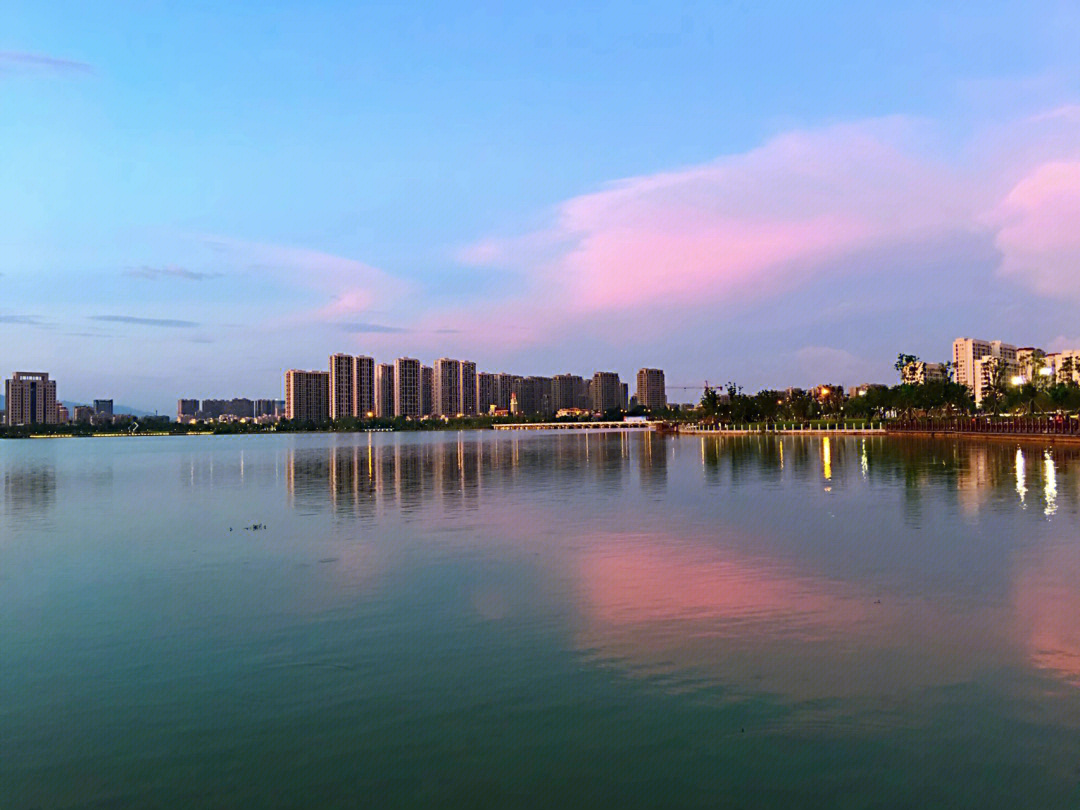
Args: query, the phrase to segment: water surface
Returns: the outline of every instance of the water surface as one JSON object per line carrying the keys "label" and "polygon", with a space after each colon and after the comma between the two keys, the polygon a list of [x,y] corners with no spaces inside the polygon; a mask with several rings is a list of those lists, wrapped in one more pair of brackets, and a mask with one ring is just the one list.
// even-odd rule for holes
{"label": "water surface", "polygon": [[1034,445],[870,438],[667,438],[650,435],[475,432],[8,441],[0,449],[0,808],[199,807],[1080,807],[1080,451]]}

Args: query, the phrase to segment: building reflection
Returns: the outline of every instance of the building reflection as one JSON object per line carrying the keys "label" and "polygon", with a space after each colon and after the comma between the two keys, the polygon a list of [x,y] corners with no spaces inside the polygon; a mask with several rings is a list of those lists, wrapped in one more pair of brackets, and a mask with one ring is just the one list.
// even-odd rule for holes
{"label": "building reflection", "polygon": [[733,483],[764,478],[781,478],[792,482],[821,481],[828,490],[859,485],[902,484],[909,518],[920,519],[922,494],[930,489],[952,493],[965,515],[973,518],[989,503],[999,504],[1004,497],[1026,508],[1035,497],[1037,506],[1048,518],[1058,512],[1064,498],[1076,505],[1079,492],[1062,490],[1058,482],[1063,473],[1080,458],[1080,447],[1071,445],[1040,446],[1036,444],[1020,447],[1006,442],[970,441],[875,437],[760,436],[697,437],[705,481],[710,484]]}
{"label": "building reflection", "polygon": [[38,519],[52,509],[56,500],[57,478],[55,467],[51,463],[35,462],[30,464],[0,468],[0,487],[3,493],[3,514],[17,520]]}
{"label": "building reflection", "polygon": [[430,506],[454,510],[479,509],[485,490],[496,491],[518,486],[547,488],[592,482],[606,492],[619,491],[631,466],[636,465],[642,490],[661,493],[666,487],[668,461],[665,450],[670,440],[650,435],[631,436],[614,432],[589,435],[576,434],[548,436],[482,433],[440,434],[396,434],[344,439],[327,446],[294,447],[285,451],[285,481],[291,505],[303,511],[327,509],[344,516],[373,517],[379,509],[396,509],[406,516]]}

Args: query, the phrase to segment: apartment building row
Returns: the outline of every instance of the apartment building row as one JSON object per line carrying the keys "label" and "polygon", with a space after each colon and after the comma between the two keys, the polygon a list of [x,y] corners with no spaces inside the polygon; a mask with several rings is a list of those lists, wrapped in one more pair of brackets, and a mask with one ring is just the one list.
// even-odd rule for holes
{"label": "apartment building row", "polygon": [[1047,377],[1059,382],[1080,383],[1080,350],[1070,350],[1047,353],[1036,347],[1020,347],[997,340],[992,341],[970,338],[957,338],[953,343],[953,361],[955,381],[971,389],[976,404],[980,404],[995,381],[1002,380],[1010,384],[1019,384],[1030,382],[1036,375]]}
{"label": "apartment building row", "polygon": [[182,398],[177,401],[177,421],[182,422],[236,419],[253,419],[279,417],[284,416],[285,404],[284,400],[266,399],[251,399],[243,397],[228,399],[202,399]]}
{"label": "apartment building row", "polygon": [[[285,418],[307,421],[348,418],[403,417],[413,418],[465,416],[496,413],[529,415],[557,413],[561,411],[602,412],[629,407],[628,387],[615,372],[596,372],[590,380],[574,374],[559,374],[552,377],[528,376],[478,371],[475,362],[442,357],[428,367],[415,358],[402,357],[391,363],[377,363],[373,357],[333,354],[327,371],[290,369],[285,375]],[[663,370],[643,369],[638,372],[636,401],[652,411],[667,407]]]}

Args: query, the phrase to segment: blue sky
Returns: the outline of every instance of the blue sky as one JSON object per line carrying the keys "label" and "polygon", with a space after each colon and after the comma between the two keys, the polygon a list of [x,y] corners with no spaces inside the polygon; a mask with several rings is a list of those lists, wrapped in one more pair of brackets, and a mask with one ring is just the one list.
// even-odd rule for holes
{"label": "blue sky", "polygon": [[1080,245],[1072,233],[1080,195],[1080,10],[1071,3],[926,4],[632,3],[590,5],[265,3],[7,3],[0,14],[0,370],[41,369],[57,375],[64,400],[108,396],[141,407],[171,410],[178,396],[279,396],[285,367],[323,367],[330,352],[475,358],[482,368],[532,373],[664,366],[671,384],[734,379],[749,387],[888,379],[898,350],[945,359],[951,338],[964,333],[1056,348],[1079,343]]}

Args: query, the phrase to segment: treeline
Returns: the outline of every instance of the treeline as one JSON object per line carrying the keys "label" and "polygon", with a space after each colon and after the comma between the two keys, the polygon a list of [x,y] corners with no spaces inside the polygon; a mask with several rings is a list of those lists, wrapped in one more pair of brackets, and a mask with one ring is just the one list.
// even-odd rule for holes
{"label": "treeline", "polygon": [[700,413],[706,420],[720,422],[768,422],[831,419],[869,420],[928,415],[952,416],[977,413],[998,414],[1074,413],[1080,410],[1080,388],[1074,383],[1039,382],[991,387],[978,409],[968,388],[950,380],[934,380],[919,384],[901,384],[894,386],[869,386],[854,396],[846,396],[842,386],[831,385],[810,391],[798,389],[761,391],[748,395],[737,385],[729,384],[722,390],[707,388],[701,400]]}

